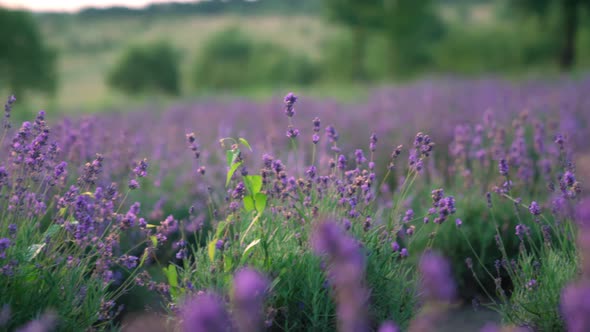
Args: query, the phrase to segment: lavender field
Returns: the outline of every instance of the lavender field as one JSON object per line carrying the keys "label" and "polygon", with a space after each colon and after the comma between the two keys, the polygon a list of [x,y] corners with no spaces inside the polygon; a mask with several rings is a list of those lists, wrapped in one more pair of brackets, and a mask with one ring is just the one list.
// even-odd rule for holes
{"label": "lavender field", "polygon": [[[0,138],[0,294],[0,327],[10,331],[437,331],[455,310],[496,310],[499,320],[474,324],[483,331],[590,331],[590,262],[590,204],[583,189],[590,172],[590,76],[541,80],[510,81],[490,78],[420,80],[410,84],[373,89],[366,100],[351,103],[329,98],[313,98],[286,90],[284,97],[258,102],[235,98],[178,102],[165,110],[157,107],[45,119],[45,110],[28,122],[15,123],[12,109],[21,102],[19,95],[7,98]],[[473,321],[452,329],[472,330]]]}

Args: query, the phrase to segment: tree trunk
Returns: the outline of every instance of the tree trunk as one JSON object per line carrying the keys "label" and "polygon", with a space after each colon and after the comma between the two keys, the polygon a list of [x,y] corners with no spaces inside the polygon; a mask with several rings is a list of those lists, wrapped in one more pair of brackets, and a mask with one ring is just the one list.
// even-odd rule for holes
{"label": "tree trunk", "polygon": [[564,33],[563,38],[564,36],[560,57],[560,65],[563,70],[570,70],[575,63],[576,38],[578,23],[578,16],[577,12],[578,6],[578,0],[562,0],[563,22]]}
{"label": "tree trunk", "polygon": [[361,26],[354,26],[353,29],[353,46],[352,57],[353,57],[351,65],[352,65],[352,69],[353,79],[357,81],[361,81],[365,79],[364,63],[366,40],[365,29]]}

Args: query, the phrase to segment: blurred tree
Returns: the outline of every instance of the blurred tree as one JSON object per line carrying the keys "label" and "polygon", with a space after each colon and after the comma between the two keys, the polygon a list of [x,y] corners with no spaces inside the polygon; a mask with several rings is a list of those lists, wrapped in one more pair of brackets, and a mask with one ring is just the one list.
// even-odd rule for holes
{"label": "blurred tree", "polygon": [[353,38],[351,66],[356,79],[364,79],[366,74],[363,65],[369,32],[383,32],[389,42],[390,50],[390,73],[414,71],[417,67],[431,62],[430,57],[432,44],[443,36],[444,26],[441,20],[437,15],[432,0],[324,0],[328,18],[351,28],[353,34]]}
{"label": "blurred tree", "polygon": [[527,14],[532,14],[542,16],[547,16],[548,12],[552,10],[557,10],[560,16],[559,25],[560,33],[559,31],[561,48],[559,52],[559,63],[562,69],[567,70],[571,68],[575,63],[576,59],[576,40],[579,27],[579,14],[583,6],[590,9],[590,0],[512,0],[516,8]]}
{"label": "blurred tree", "polygon": [[288,84],[297,84],[304,85],[312,83],[317,77],[317,71],[315,66],[307,57],[293,53],[277,45],[267,42],[253,39],[236,27],[230,27],[215,34],[206,41],[196,59],[193,69],[193,84],[198,88],[227,89],[265,85]]}
{"label": "blurred tree", "polygon": [[112,87],[128,94],[139,94],[148,92],[160,92],[171,95],[176,95],[180,93],[180,84],[179,63],[180,59],[177,51],[169,44],[165,42],[155,42],[147,45],[130,47],[122,56],[107,78],[107,83]]}
{"label": "blurred tree", "polygon": [[363,67],[363,61],[365,54],[368,33],[370,29],[379,28],[383,26],[384,18],[383,14],[384,4],[384,0],[324,0],[327,18],[335,22],[346,26],[351,29],[353,37],[353,43],[352,47],[353,51],[351,63],[354,78],[361,80],[365,78],[365,70]]}
{"label": "blurred tree", "polygon": [[442,39],[444,35],[445,27],[442,21],[437,14],[432,0],[383,0],[383,25],[385,33],[390,45],[390,54],[392,58],[390,62],[391,68],[391,73],[400,73],[407,74],[432,63],[432,49],[436,42]]}
{"label": "blurred tree", "polygon": [[11,93],[21,97],[25,90],[36,90],[51,94],[55,94],[57,77],[56,72],[56,52],[44,44],[41,34],[36,22],[30,13],[19,11],[13,11],[0,8],[0,86],[6,86],[11,89]]}

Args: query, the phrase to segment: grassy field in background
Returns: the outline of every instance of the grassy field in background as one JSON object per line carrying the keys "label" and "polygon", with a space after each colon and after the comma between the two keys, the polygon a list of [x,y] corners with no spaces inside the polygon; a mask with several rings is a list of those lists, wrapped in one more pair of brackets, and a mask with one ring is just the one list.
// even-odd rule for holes
{"label": "grassy field in background", "polygon": [[[183,79],[183,95],[187,97],[211,94],[206,91],[197,91],[189,84],[191,67],[198,54],[200,46],[213,34],[230,26],[238,26],[245,32],[262,40],[267,40],[316,59],[320,56],[323,42],[338,29],[327,25],[318,18],[301,16],[288,17],[282,16],[244,17],[228,16],[206,16],[141,18],[133,17],[82,21],[74,18],[66,23],[57,24],[51,21],[42,21],[42,28],[48,42],[59,50],[59,91],[52,101],[38,95],[31,99],[32,107],[49,103],[62,109],[62,111],[90,110],[131,102],[128,98],[109,89],[105,83],[105,76],[124,50],[130,45],[159,40],[168,40],[181,52]],[[273,92],[266,89],[246,87],[242,90],[235,93],[256,97],[266,97]],[[348,87],[343,95],[349,95]]]}

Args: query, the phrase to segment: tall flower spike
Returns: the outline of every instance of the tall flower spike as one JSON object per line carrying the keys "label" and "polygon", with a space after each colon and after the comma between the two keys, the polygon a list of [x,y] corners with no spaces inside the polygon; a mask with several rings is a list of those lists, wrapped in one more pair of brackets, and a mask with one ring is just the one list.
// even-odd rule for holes
{"label": "tall flower spike", "polygon": [[230,318],[221,299],[215,295],[207,293],[204,293],[186,303],[182,311],[182,332],[227,332],[231,331]]}
{"label": "tall flower spike", "polygon": [[365,260],[357,242],[343,231],[336,222],[329,221],[319,224],[312,236],[312,245],[316,254],[323,256],[328,260],[327,273],[330,283],[334,288],[337,305],[338,325],[338,330],[342,332],[361,332],[369,330],[368,325],[366,308],[369,294],[364,284],[365,272]]}
{"label": "tall flower spike", "polygon": [[242,332],[251,332],[260,331],[263,324],[263,309],[264,299],[269,286],[268,280],[258,272],[252,269],[244,268],[236,273],[233,284],[233,301],[235,317],[238,326],[238,330]]}
{"label": "tall flower spike", "polygon": [[291,92],[286,95],[284,99],[285,105],[285,114],[289,117],[293,117],[295,113],[295,110],[294,105],[298,99],[298,97]]}

